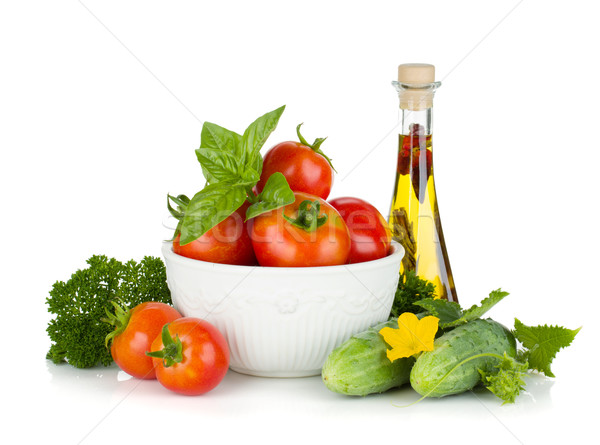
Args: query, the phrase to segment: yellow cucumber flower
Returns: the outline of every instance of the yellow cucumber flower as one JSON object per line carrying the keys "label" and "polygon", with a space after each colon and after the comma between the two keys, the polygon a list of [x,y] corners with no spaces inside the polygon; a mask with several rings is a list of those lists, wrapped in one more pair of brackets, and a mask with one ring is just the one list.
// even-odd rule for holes
{"label": "yellow cucumber flower", "polygon": [[415,314],[409,312],[405,312],[398,317],[398,329],[387,327],[382,328],[379,332],[383,337],[385,341],[392,349],[387,349],[387,357],[392,362],[397,359],[411,356],[423,351],[429,351],[433,350],[433,344],[435,335],[438,329],[439,318],[432,316],[427,316],[419,320]]}

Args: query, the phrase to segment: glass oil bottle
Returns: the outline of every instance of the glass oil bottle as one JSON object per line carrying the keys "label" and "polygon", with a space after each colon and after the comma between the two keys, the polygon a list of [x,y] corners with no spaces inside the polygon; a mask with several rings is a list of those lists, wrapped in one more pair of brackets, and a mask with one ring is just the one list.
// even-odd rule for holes
{"label": "glass oil bottle", "polygon": [[402,64],[398,70],[398,81],[392,83],[399,93],[402,128],[398,137],[398,159],[394,193],[391,205],[389,222],[393,237],[397,241],[406,249],[400,272],[415,271],[416,275],[434,283],[436,288],[436,297],[458,301],[442,230],[434,182],[432,142],[432,109],[434,92],[442,84],[435,81],[435,69],[433,65],[425,64]]}

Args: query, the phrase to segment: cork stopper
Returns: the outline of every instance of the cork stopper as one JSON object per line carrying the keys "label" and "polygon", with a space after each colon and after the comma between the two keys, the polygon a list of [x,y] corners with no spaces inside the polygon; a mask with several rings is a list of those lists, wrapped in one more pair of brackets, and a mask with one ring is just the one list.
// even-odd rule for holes
{"label": "cork stopper", "polygon": [[398,68],[398,82],[406,84],[424,84],[433,83],[435,80],[435,69],[434,65],[421,63],[410,63],[408,64],[401,64]]}
{"label": "cork stopper", "polygon": [[433,107],[433,96],[435,89],[440,85],[435,83],[435,65],[420,63],[399,64],[398,71],[398,77],[400,104],[400,108],[404,109],[419,110]]}

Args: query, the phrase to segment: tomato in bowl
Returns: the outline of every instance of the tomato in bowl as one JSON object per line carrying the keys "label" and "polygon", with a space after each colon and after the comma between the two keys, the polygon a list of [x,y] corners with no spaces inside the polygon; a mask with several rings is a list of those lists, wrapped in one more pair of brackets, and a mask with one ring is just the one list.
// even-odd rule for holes
{"label": "tomato in bowl", "polygon": [[350,252],[351,244],[348,228],[338,212],[330,204],[316,196],[300,192],[294,192],[295,201],[288,205],[260,215],[250,220],[250,237],[259,265],[271,267],[310,267],[339,265],[346,263]]}

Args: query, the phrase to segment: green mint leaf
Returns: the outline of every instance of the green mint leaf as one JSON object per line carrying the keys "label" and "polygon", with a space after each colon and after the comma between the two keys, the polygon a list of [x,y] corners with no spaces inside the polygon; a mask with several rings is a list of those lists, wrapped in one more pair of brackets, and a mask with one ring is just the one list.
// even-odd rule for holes
{"label": "green mint leaf", "polygon": [[412,304],[422,307],[432,315],[439,318],[439,326],[453,322],[463,316],[463,312],[459,304],[455,302],[450,302],[444,299],[437,299],[428,298],[416,301]]}
{"label": "green mint leaf", "polygon": [[246,220],[253,218],[261,214],[284,206],[292,203],[295,199],[294,193],[290,188],[284,175],[279,172],[275,172],[268,179],[263,190],[258,197],[258,202],[254,203],[246,210]]}
{"label": "green mint leaf", "polygon": [[462,316],[454,321],[444,324],[440,324],[440,328],[444,329],[458,326],[479,318],[487,312],[496,304],[508,295],[510,294],[499,289],[498,289],[491,292],[488,297],[481,301],[480,306],[474,305],[468,309],[464,310]]}
{"label": "green mint leaf", "polygon": [[503,404],[510,403],[514,403],[516,398],[525,387],[525,383],[523,379],[528,369],[528,364],[520,362],[509,356],[505,352],[503,359],[488,372],[479,369],[484,386],[498,397],[503,400]]}
{"label": "green mint leaf", "polygon": [[533,327],[527,326],[515,318],[515,329],[513,333],[516,338],[527,349],[525,356],[528,360],[530,369],[534,369],[544,373],[546,376],[555,377],[551,371],[550,366],[557,352],[562,348],[569,346],[581,328],[575,330],[571,330],[563,327],[546,325]]}
{"label": "green mint leaf", "polygon": [[[217,150],[232,155],[236,162],[242,159],[242,136],[232,131],[215,124],[208,122],[204,122],[201,133],[201,139],[200,148]],[[199,156],[198,160],[201,164],[203,173],[208,183],[218,182],[218,179],[213,176],[208,168],[206,168]]]}
{"label": "green mint leaf", "polygon": [[285,105],[260,117],[250,124],[242,136],[241,143],[242,148],[241,153],[242,158],[240,158],[241,164],[256,167],[257,157],[260,157],[260,151],[266,140],[275,129],[282,114],[285,108]]}
{"label": "green mint leaf", "polygon": [[205,177],[209,183],[223,182],[227,181],[234,182],[240,178],[240,166],[238,161],[233,154],[223,150],[211,148],[201,147],[195,150],[198,160],[202,166]]}
{"label": "green mint leaf", "polygon": [[246,201],[246,189],[244,185],[227,182],[222,182],[207,186],[193,197],[187,206],[180,228],[181,235],[180,242],[183,245],[188,244],[203,235],[209,230],[221,222],[236,211]]}

